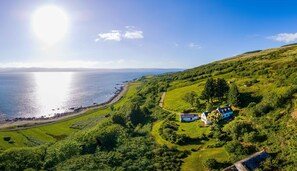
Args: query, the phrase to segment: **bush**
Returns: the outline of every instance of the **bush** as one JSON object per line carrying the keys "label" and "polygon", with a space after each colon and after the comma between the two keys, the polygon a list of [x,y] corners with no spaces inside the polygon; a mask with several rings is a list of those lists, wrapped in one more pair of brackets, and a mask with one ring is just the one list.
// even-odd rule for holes
{"label": "bush", "polygon": [[231,159],[236,160],[238,160],[245,156],[254,152],[255,150],[253,146],[246,147],[242,146],[240,142],[238,141],[229,141],[231,142],[227,142],[224,146],[225,149],[229,154],[231,158]]}
{"label": "bush", "polygon": [[32,168],[38,170],[42,169],[45,150],[44,146],[39,146],[41,147],[27,148],[20,148],[7,150],[3,152],[0,156],[0,170],[12,170],[16,171],[20,170],[24,170],[27,168]]}
{"label": "bush", "polygon": [[126,121],[124,115],[119,113],[116,113],[112,115],[111,119],[113,123],[122,125],[123,126],[127,125],[126,124]]}
{"label": "bush", "polygon": [[242,139],[242,135],[244,135],[244,134],[249,132],[254,131],[254,129],[252,125],[251,124],[244,121],[238,121],[234,120],[236,121],[231,122],[228,124],[223,128],[224,132],[225,132],[231,137],[232,137],[233,140],[240,140]]}
{"label": "bush", "polygon": [[169,148],[165,145],[164,145],[154,150],[154,164],[156,169],[161,171],[162,170],[179,171],[183,161],[181,160],[186,157],[187,157],[190,152],[184,151],[180,151],[176,148]]}
{"label": "bush", "polygon": [[3,139],[5,140],[3,141],[10,141],[11,139],[11,137],[7,136],[6,135]]}
{"label": "bush", "polygon": [[69,159],[73,156],[75,156],[81,154],[82,150],[82,149],[79,143],[75,141],[65,140],[63,141],[61,141],[51,146],[46,150],[45,163],[45,168],[51,168],[55,166],[57,164],[64,161],[64,160]]}
{"label": "bush", "polygon": [[159,130],[161,137],[170,142],[173,143],[181,145],[186,143],[191,140],[191,138],[184,134],[177,134],[177,132],[179,125],[174,121],[169,121],[168,119],[164,121],[164,122],[161,126]]}
{"label": "bush", "polygon": [[207,159],[204,163],[204,165],[207,169],[212,170],[218,169],[219,167],[219,162],[218,164],[217,160],[210,158],[212,159]]}

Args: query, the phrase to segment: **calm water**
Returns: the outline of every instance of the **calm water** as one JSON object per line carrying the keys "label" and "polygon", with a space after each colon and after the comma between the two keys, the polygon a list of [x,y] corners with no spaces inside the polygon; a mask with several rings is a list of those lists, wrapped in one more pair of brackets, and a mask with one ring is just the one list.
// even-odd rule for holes
{"label": "calm water", "polygon": [[144,70],[142,71],[99,71],[77,72],[8,72],[0,73],[0,119],[14,118],[19,117],[31,117],[50,116],[56,113],[61,113],[67,111],[70,107],[87,106],[91,105],[94,103],[101,103],[111,98],[116,90],[115,87],[119,88],[120,84],[126,81],[141,77],[141,76],[159,74],[167,71],[161,70]]}

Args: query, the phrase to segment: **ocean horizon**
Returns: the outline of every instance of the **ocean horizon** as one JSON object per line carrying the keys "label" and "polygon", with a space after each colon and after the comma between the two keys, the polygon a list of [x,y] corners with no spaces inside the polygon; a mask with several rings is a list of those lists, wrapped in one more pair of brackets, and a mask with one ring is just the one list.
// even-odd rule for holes
{"label": "ocean horizon", "polygon": [[139,78],[143,76],[162,74],[168,72],[172,72],[179,71],[176,69],[120,69],[113,70],[109,69],[103,70],[43,70],[39,71],[25,70],[13,70],[0,72],[0,120],[18,118],[41,117],[51,117],[58,113],[62,113],[69,112],[73,108],[89,106],[102,103],[113,97],[116,91],[122,86],[124,82]]}

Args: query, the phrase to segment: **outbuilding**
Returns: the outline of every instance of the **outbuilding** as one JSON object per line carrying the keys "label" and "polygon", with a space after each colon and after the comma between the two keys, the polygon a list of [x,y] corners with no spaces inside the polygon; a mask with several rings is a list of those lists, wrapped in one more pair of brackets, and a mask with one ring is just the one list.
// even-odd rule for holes
{"label": "outbuilding", "polygon": [[194,121],[198,119],[198,114],[180,114],[180,122],[189,122]]}

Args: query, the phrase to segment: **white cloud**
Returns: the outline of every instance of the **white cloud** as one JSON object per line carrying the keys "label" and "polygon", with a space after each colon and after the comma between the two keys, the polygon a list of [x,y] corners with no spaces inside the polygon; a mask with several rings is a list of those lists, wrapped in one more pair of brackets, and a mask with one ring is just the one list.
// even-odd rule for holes
{"label": "white cloud", "polygon": [[199,45],[192,42],[191,43],[190,42],[188,46],[191,48],[201,49],[202,47]]}
{"label": "white cloud", "polygon": [[112,30],[111,32],[103,33],[98,34],[98,36],[96,40],[95,40],[96,42],[100,40],[104,40],[104,41],[108,40],[113,41],[121,41],[122,37],[121,35],[121,31],[119,30]]}
{"label": "white cloud", "polygon": [[125,28],[127,29],[125,33],[124,35],[123,33],[123,37],[129,39],[140,39],[144,38],[143,33],[144,32],[140,30],[136,30],[136,27],[134,26],[126,26]]}
{"label": "white cloud", "polygon": [[[113,41],[121,41],[123,39],[140,39],[144,38],[143,33],[144,32],[140,30],[136,30],[136,27],[132,26],[125,26],[126,30],[122,31],[123,30],[113,30],[109,32],[105,33],[101,33],[97,35],[99,36],[95,39],[95,42],[97,42],[101,40],[108,41],[106,40]],[[123,34],[121,33],[124,32]]]}
{"label": "white cloud", "polygon": [[144,38],[143,33],[143,31],[138,30],[134,30],[132,31],[126,31],[124,35],[123,36],[124,38],[131,39],[140,39]]}
{"label": "white cloud", "polygon": [[297,40],[297,33],[279,33],[279,34],[272,36],[267,37],[268,39],[272,39],[273,40],[287,43],[292,42]]}

